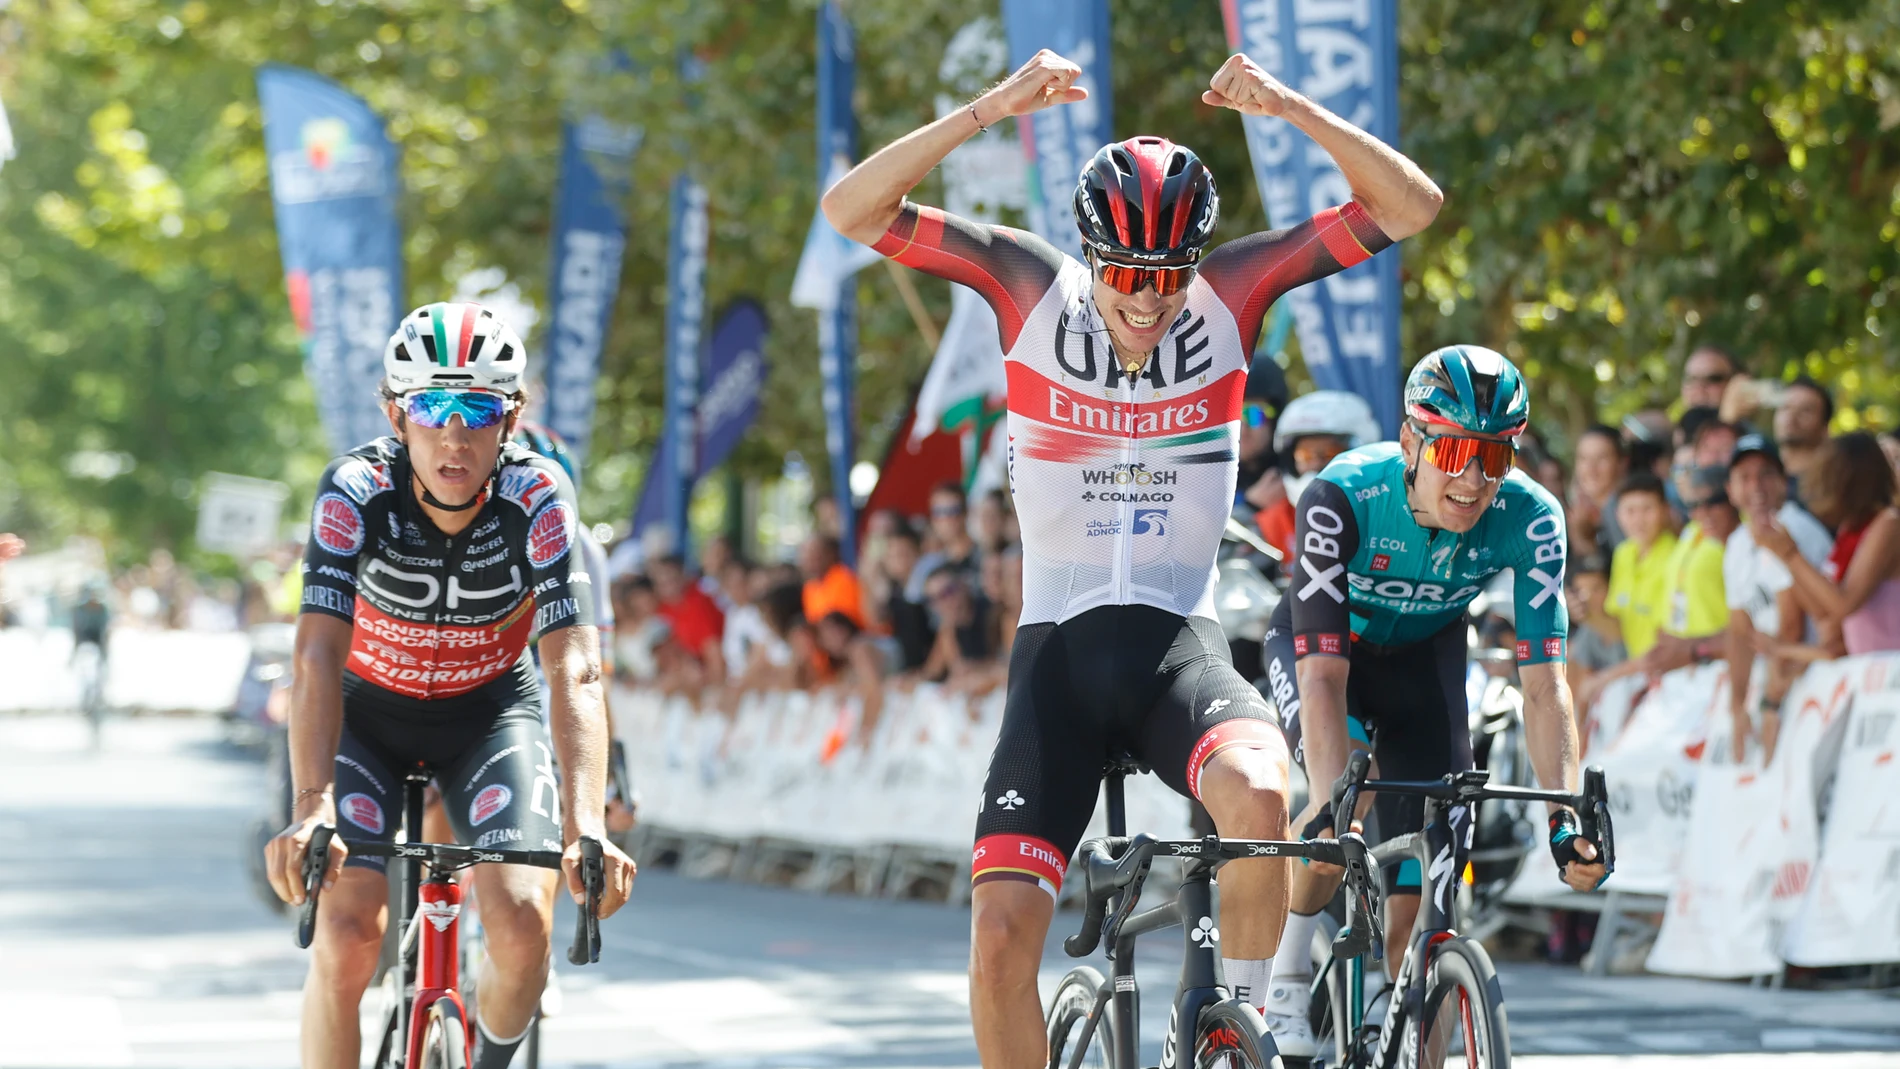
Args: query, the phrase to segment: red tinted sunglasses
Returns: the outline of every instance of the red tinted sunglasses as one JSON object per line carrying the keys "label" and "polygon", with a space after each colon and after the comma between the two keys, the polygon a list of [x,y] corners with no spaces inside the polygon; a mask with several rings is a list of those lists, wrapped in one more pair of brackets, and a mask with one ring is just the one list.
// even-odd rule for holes
{"label": "red tinted sunglasses", "polygon": [[1515,441],[1486,439],[1443,434],[1427,437],[1422,445],[1423,457],[1440,470],[1455,478],[1463,473],[1474,459],[1479,463],[1484,477],[1487,481],[1495,481],[1507,474],[1514,462],[1517,448]]}
{"label": "red tinted sunglasses", "polygon": [[1116,291],[1126,295],[1135,295],[1152,283],[1158,296],[1171,296],[1189,284],[1196,275],[1197,267],[1193,265],[1174,267],[1139,267],[1110,262],[1099,257],[1094,258],[1095,277]]}

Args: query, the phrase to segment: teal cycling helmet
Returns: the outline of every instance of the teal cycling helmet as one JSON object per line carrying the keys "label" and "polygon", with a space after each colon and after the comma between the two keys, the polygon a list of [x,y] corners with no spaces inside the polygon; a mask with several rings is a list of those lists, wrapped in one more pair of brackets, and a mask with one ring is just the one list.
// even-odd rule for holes
{"label": "teal cycling helmet", "polygon": [[1435,350],[1419,360],[1408,375],[1404,391],[1406,416],[1432,427],[1513,438],[1523,431],[1528,423],[1529,401],[1524,378],[1510,360],[1494,350],[1474,345],[1452,345]]}

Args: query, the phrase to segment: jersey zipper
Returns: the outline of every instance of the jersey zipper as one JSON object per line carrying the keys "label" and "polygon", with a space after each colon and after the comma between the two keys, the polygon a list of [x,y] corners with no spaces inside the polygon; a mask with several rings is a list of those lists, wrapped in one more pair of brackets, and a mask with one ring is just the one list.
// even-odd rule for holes
{"label": "jersey zipper", "polygon": [[[1132,595],[1133,517],[1135,493],[1123,492],[1118,505],[1118,528],[1114,568],[1116,605],[1129,605]],[[1137,417],[1137,374],[1126,374],[1111,341],[1109,346],[1111,358],[1115,360],[1121,384],[1124,431],[1121,460],[1124,469],[1132,471],[1140,456],[1140,446],[1136,435]],[[1132,479],[1126,485],[1130,487],[1135,485]],[[1111,480],[1110,486],[1120,485]]]}

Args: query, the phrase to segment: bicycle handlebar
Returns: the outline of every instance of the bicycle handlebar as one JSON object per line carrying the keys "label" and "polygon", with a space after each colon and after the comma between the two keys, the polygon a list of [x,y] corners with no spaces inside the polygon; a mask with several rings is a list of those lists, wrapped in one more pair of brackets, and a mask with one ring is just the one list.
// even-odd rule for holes
{"label": "bicycle handlebar", "polygon": [[1583,836],[1599,845],[1606,876],[1615,870],[1614,836],[1605,775],[1600,766],[1590,766],[1583,771],[1583,791],[1575,793],[1510,786],[1490,786],[1488,769],[1469,769],[1429,781],[1397,781],[1367,780],[1371,756],[1364,751],[1356,751],[1350,756],[1346,770],[1333,786],[1332,799],[1336,822],[1341,814],[1353,811],[1362,792],[1383,792],[1414,795],[1465,805],[1488,800],[1540,801],[1571,807],[1577,812]]}
{"label": "bicycle handlebar", "polygon": [[[401,844],[375,840],[342,839],[343,844],[356,856],[402,858],[424,861],[439,871],[453,871],[479,863],[515,864],[561,871],[563,854],[557,851],[485,849],[448,844]],[[603,848],[597,838],[580,837],[581,871],[587,903],[579,912],[574,943],[568,953],[569,962],[577,965],[598,962],[601,944],[598,909],[604,890]],[[298,948],[307,950],[313,939],[315,918],[330,849],[336,830],[332,824],[314,827],[302,868],[306,898],[300,912],[296,940]]]}
{"label": "bicycle handlebar", "polygon": [[[1064,950],[1072,957],[1087,956],[1107,937],[1112,947],[1122,925],[1130,918],[1153,860],[1158,856],[1194,858],[1205,862],[1273,857],[1298,857],[1343,867],[1356,894],[1348,897],[1348,918],[1351,930],[1338,941],[1353,947],[1349,954],[1362,953],[1375,937],[1374,909],[1369,898],[1371,866],[1367,845],[1358,834],[1348,833],[1337,838],[1301,842],[1266,840],[1223,839],[1212,835],[1196,840],[1161,840],[1149,835],[1095,838],[1082,845],[1077,864],[1083,877],[1086,902],[1080,932],[1064,940]],[[1113,918],[1107,916],[1108,900],[1126,887],[1127,891]],[[1362,899],[1355,910],[1354,897]]]}

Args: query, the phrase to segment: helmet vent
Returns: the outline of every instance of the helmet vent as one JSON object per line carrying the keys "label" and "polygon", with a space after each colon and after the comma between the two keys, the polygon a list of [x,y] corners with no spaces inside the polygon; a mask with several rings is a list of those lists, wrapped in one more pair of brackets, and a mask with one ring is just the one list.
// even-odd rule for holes
{"label": "helmet vent", "polygon": [[495,359],[495,363],[499,364],[511,362],[514,358],[515,352],[513,346],[505,344],[500,353]]}
{"label": "helmet vent", "polygon": [[1174,177],[1184,173],[1187,163],[1186,155],[1178,152],[1171,155],[1169,167],[1166,173],[1166,177]]}
{"label": "helmet vent", "polygon": [[423,334],[420,339],[428,358],[430,362],[440,362],[436,349],[434,337],[430,334]]}
{"label": "helmet vent", "polygon": [[1498,376],[1479,372],[1472,370],[1471,377],[1476,407],[1482,412],[1489,413],[1494,406],[1497,392]]}
{"label": "helmet vent", "polygon": [[396,359],[405,362],[414,362],[405,345],[398,344],[394,351]]}
{"label": "helmet vent", "polygon": [[466,363],[475,364],[478,359],[486,340],[486,336],[477,334],[472,339]]}

